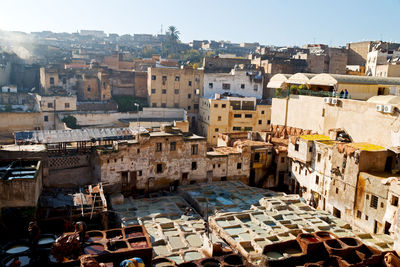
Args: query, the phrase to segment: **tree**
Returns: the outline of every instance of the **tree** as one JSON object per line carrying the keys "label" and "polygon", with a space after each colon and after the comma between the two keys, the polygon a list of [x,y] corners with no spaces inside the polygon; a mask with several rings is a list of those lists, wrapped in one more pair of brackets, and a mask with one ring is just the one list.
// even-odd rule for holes
{"label": "tree", "polygon": [[168,31],[166,33],[166,41],[164,45],[163,44],[164,56],[168,56],[172,54],[176,54],[179,41],[179,37],[180,33],[177,29],[176,27],[171,25],[171,26],[168,27]]}
{"label": "tree", "polygon": [[69,115],[69,116],[63,118],[62,121],[63,122],[65,123],[68,128],[73,129],[77,129],[81,128],[77,123],[77,119],[73,116]]}
{"label": "tree", "polygon": [[168,39],[173,42],[178,42],[180,33],[175,26],[172,25],[168,27],[168,30],[166,34],[167,38]]}
{"label": "tree", "polygon": [[150,45],[146,45],[148,46],[144,46],[142,50],[142,57],[147,58],[151,58],[154,53],[154,50],[152,46]]}

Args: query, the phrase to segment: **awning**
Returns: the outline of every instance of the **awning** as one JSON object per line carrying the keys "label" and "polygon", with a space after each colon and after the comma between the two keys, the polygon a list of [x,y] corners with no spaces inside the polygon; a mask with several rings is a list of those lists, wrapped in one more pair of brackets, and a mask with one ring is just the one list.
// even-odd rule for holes
{"label": "awning", "polygon": [[282,81],[271,81],[267,84],[267,88],[282,88],[282,85],[286,82]]}

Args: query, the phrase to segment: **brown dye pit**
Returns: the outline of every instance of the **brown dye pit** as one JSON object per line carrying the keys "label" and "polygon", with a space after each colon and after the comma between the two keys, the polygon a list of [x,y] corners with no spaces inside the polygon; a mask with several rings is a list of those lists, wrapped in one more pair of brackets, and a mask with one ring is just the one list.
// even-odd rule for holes
{"label": "brown dye pit", "polygon": [[125,238],[142,237],[145,235],[142,233],[142,229],[137,227],[129,227],[124,229],[125,233]]}
{"label": "brown dye pit", "polygon": [[332,239],[335,237],[333,236],[328,232],[317,232],[316,234],[321,240]]}
{"label": "brown dye pit", "polygon": [[111,230],[106,232],[106,238],[109,239],[120,239],[124,236],[122,236],[122,231],[120,230]]}
{"label": "brown dye pit", "polygon": [[109,241],[107,244],[107,248],[111,251],[116,251],[120,250],[127,249],[127,245],[125,241]]}
{"label": "brown dye pit", "polygon": [[351,246],[357,246],[359,245],[357,241],[353,238],[340,238],[339,240],[345,243],[346,245]]}
{"label": "brown dye pit", "polygon": [[130,246],[135,249],[145,248],[149,247],[147,245],[147,242],[145,241],[132,241],[131,243],[130,241]]}
{"label": "brown dye pit", "polygon": [[104,252],[104,246],[100,244],[93,244],[84,248],[84,253],[86,254],[95,255],[100,254]]}
{"label": "brown dye pit", "polygon": [[306,240],[310,243],[312,243],[319,242],[319,240],[315,237],[311,236],[307,236],[307,237],[302,238]]}
{"label": "brown dye pit", "polygon": [[103,233],[99,231],[94,231],[92,232],[88,232],[89,237],[88,242],[95,242],[99,241],[103,239]]}
{"label": "brown dye pit", "polygon": [[331,240],[327,240],[326,239],[325,244],[328,246],[332,248],[341,249],[342,247],[340,243],[335,239],[329,239]]}
{"label": "brown dye pit", "polygon": [[218,267],[220,266],[220,262],[218,260],[214,259],[210,258],[212,259],[206,259],[201,262],[201,266],[208,267]]}
{"label": "brown dye pit", "polygon": [[178,266],[182,267],[196,267],[197,265],[196,264],[191,262],[186,262],[188,263],[183,263]]}
{"label": "brown dye pit", "polygon": [[229,255],[224,258],[225,263],[229,264],[230,265],[239,265],[243,264],[243,262],[242,258],[238,255]]}

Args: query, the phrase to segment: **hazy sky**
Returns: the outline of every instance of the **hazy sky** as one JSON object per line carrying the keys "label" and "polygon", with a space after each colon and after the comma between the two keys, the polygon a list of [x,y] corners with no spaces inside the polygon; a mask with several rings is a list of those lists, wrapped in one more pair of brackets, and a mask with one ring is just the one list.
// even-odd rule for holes
{"label": "hazy sky", "polygon": [[22,31],[26,32],[48,30],[56,32],[75,32],[82,29],[103,30],[107,33],[129,34],[138,33],[160,33],[161,23],[165,29],[169,25],[175,25],[181,33],[181,39],[186,42],[196,39],[230,40],[234,42],[252,42],[257,41],[262,44],[283,45],[300,45],[313,42],[331,45],[343,45],[347,42],[367,40],[383,40],[400,42],[400,0],[234,0],[93,0],[0,0],[0,29]]}

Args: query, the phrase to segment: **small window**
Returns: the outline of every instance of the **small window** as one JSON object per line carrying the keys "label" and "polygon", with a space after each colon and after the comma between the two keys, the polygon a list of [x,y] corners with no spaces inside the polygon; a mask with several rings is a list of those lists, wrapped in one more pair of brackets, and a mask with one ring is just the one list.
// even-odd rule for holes
{"label": "small window", "polygon": [[209,88],[213,88],[213,83],[209,83]]}
{"label": "small window", "polygon": [[187,109],[190,110],[191,110],[191,106],[188,106]]}
{"label": "small window", "polygon": [[252,118],[252,114],[245,114],[245,118]]}
{"label": "small window", "polygon": [[262,112],[261,110],[261,114],[265,114],[265,113],[264,109]]}
{"label": "small window", "polygon": [[156,169],[157,173],[162,173],[163,172],[163,168],[162,164],[157,164],[157,171]]}
{"label": "small window", "polygon": [[48,103],[47,106],[49,108],[53,108],[53,103]]}
{"label": "small window", "polygon": [[47,122],[48,120],[48,116],[46,116],[48,115],[44,116],[44,121]]}
{"label": "small window", "polygon": [[218,132],[219,130],[219,128],[215,128],[215,132]]}
{"label": "small window", "polygon": [[281,163],[284,163],[285,161],[285,157],[281,157]]}
{"label": "small window", "polygon": [[90,92],[91,91],[91,87],[89,87],[91,86],[87,87],[87,91]]}
{"label": "small window", "polygon": [[218,121],[221,121],[222,117],[221,119],[221,116],[218,116]]}
{"label": "small window", "polygon": [[176,151],[176,142],[170,142],[170,151]]}
{"label": "small window", "polygon": [[166,89],[162,89],[162,94],[166,94]]}
{"label": "small window", "polygon": [[370,199],[369,198],[369,195],[367,193],[366,195],[366,200]]}
{"label": "small window", "polygon": [[199,104],[194,104],[193,106],[195,110],[198,110],[199,108]]}
{"label": "small window", "polygon": [[215,164],[213,164],[213,169],[215,169]]}
{"label": "small window", "polygon": [[195,170],[197,169],[197,162],[192,162],[192,168],[190,169]]}
{"label": "small window", "polygon": [[156,75],[152,75],[151,79],[154,80],[156,80]]}
{"label": "small window", "polygon": [[222,104],[221,106],[222,108],[226,108],[226,104]]}
{"label": "small window", "polygon": [[242,163],[237,163],[237,169],[241,169],[242,167]]}
{"label": "small window", "polygon": [[233,127],[233,131],[241,131],[241,127]]}
{"label": "small window", "polygon": [[70,103],[65,103],[65,108],[70,108]]}
{"label": "small window", "polygon": [[175,76],[175,81],[180,81],[180,76]]}
{"label": "small window", "polygon": [[192,86],[192,81],[188,81],[188,86]]}
{"label": "small window", "polygon": [[140,149],[138,147],[137,152],[138,155],[140,153]]}
{"label": "small window", "polygon": [[241,89],[245,89],[245,84],[241,84]]}
{"label": "small window", "polygon": [[218,164],[218,168],[222,167],[220,166],[222,165]]}
{"label": "small window", "polygon": [[191,146],[192,155],[197,155],[198,153],[198,145],[196,144]]}
{"label": "small window", "polygon": [[321,155],[319,152],[317,155],[317,162],[320,162],[321,160]]}
{"label": "small window", "polygon": [[260,152],[259,154],[258,152],[254,154],[254,162],[259,162],[260,160]]}
{"label": "small window", "polygon": [[151,94],[156,94],[156,89],[151,89]]}
{"label": "small window", "polygon": [[214,108],[218,108],[218,104],[214,104]]}
{"label": "small window", "polygon": [[258,85],[256,83],[254,86],[254,91],[258,91]]}
{"label": "small window", "polygon": [[261,125],[262,124],[262,120],[258,120],[258,124]]}
{"label": "small window", "polygon": [[268,121],[267,119],[267,123],[269,126],[271,121],[269,119]]}
{"label": "small window", "polygon": [[357,210],[357,215],[356,215],[358,219],[361,219],[362,215],[361,211]]}
{"label": "small window", "polygon": [[391,201],[391,205],[394,206],[396,206],[397,207],[399,202],[399,198],[396,196],[392,195]]}
{"label": "small window", "polygon": [[174,108],[179,108],[179,103],[174,103]]}
{"label": "small window", "polygon": [[377,209],[378,203],[378,197],[374,195],[371,195],[371,198],[370,207]]}
{"label": "small window", "polygon": [[234,114],[234,118],[241,118],[242,116],[242,114]]}
{"label": "small window", "polygon": [[54,77],[50,77],[50,85],[54,85]]}
{"label": "small window", "polygon": [[162,103],[161,106],[162,108],[166,108],[166,103]]}
{"label": "small window", "polygon": [[162,80],[164,83],[167,79],[167,76],[162,76]]}
{"label": "small window", "polygon": [[230,90],[230,84],[228,83],[223,83],[222,85],[222,89],[226,90]]}
{"label": "small window", "polygon": [[369,219],[368,215],[365,215],[365,220],[369,221],[367,220]]}
{"label": "small window", "polygon": [[175,94],[179,94],[179,89],[175,89],[174,92]]}
{"label": "small window", "polygon": [[140,171],[137,171],[138,176],[142,176],[142,170],[138,170]]}
{"label": "small window", "polygon": [[336,189],[336,193],[337,195],[339,191],[337,187]]}
{"label": "small window", "polygon": [[157,103],[152,103],[152,107],[157,107]]}
{"label": "small window", "polygon": [[188,94],[188,99],[192,98],[191,97],[191,94]]}
{"label": "small window", "polygon": [[162,143],[156,143],[156,152],[161,152],[162,150]]}
{"label": "small window", "polygon": [[319,182],[319,177],[320,176],[316,175],[315,185],[316,183],[318,186]]}
{"label": "small window", "polygon": [[299,151],[299,144],[295,144],[295,151]]}
{"label": "small window", "polygon": [[62,81],[64,85],[67,83],[66,78],[63,78]]}
{"label": "small window", "polygon": [[252,127],[244,127],[244,131],[252,131]]}

